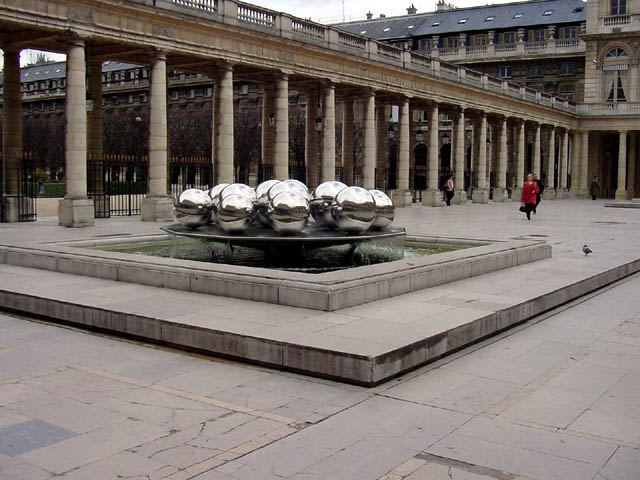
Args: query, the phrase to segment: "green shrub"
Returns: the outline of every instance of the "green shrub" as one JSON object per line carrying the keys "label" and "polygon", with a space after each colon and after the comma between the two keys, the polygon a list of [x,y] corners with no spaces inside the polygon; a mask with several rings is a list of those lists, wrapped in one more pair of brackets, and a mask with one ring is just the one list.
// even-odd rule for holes
{"label": "green shrub", "polygon": [[43,192],[39,196],[42,198],[61,198],[65,196],[66,192],[66,184],[57,182],[47,182],[49,183],[44,183],[43,188]]}

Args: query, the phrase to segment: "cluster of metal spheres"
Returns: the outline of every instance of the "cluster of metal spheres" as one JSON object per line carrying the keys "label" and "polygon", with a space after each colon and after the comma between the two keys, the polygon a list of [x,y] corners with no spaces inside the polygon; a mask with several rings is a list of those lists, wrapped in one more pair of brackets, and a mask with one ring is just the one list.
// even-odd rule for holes
{"label": "cluster of metal spheres", "polygon": [[207,191],[196,189],[185,190],[178,196],[174,205],[176,220],[183,225],[193,229],[209,224],[216,224],[226,232],[236,234],[245,232],[253,223],[272,228],[281,235],[299,234],[307,225],[310,217],[320,226],[329,229],[339,229],[353,235],[371,229],[381,230],[390,226],[393,221],[395,209],[391,200],[384,192],[355,186],[349,187],[342,182],[330,181],[322,183],[311,194],[305,184],[296,180],[268,180],[253,188],[241,183],[216,185]]}

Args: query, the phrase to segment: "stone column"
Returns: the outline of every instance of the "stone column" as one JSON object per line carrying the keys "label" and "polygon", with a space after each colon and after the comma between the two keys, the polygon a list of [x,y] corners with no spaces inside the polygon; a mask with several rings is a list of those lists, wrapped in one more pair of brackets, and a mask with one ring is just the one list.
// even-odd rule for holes
{"label": "stone column", "polygon": [[323,119],[322,142],[322,155],[321,178],[321,182],[335,180],[335,85],[329,84],[323,88]]}
{"label": "stone column", "polygon": [[564,199],[568,198],[567,180],[568,178],[568,149],[569,147],[568,134],[567,130],[562,130],[560,134],[560,156],[559,161],[560,167],[559,182],[559,186],[556,192],[556,198],[560,199]]}
{"label": "stone column", "polygon": [[522,186],[524,182],[525,171],[525,159],[526,137],[526,126],[524,120],[520,120],[518,124],[517,137],[517,161],[515,171],[515,179],[511,197],[515,201],[519,201],[521,196]]}
{"label": "stone column", "polygon": [[534,141],[533,150],[533,174],[540,178],[541,178],[541,127],[538,122],[535,127]]}
{"label": "stone column", "polygon": [[507,117],[503,117],[499,120],[498,151],[498,162],[496,176],[496,187],[494,190],[493,200],[497,202],[505,202],[509,201],[508,191],[506,187],[507,161]]}
{"label": "stone column", "polygon": [[571,197],[576,197],[580,196],[579,186],[580,184],[580,158],[581,136],[580,132],[571,131],[571,185],[569,193]]}
{"label": "stone column", "polygon": [[148,194],[141,204],[141,221],[169,221],[173,219],[172,201],[167,195],[167,160],[168,142],[167,119],[167,82],[166,55],[158,52],[153,59],[151,71],[149,100],[150,106],[149,156]]}
{"label": "stone column", "polygon": [[620,131],[619,138],[618,172],[617,187],[615,194],[616,200],[625,200],[627,196],[626,186],[627,164],[627,131]]}
{"label": "stone column", "polygon": [[580,194],[584,196],[588,195],[588,184],[589,180],[588,176],[589,166],[589,132],[584,130],[581,134],[581,144],[580,167],[579,184]]}
{"label": "stone column", "polygon": [[344,97],[342,100],[343,107],[342,136],[342,161],[344,172],[344,183],[350,186],[355,185],[354,180],[354,170],[355,166],[354,161],[354,99],[351,97]]}
{"label": "stone column", "polygon": [[476,136],[477,163],[476,168],[476,187],[473,191],[472,198],[472,203],[478,203],[487,204],[489,200],[489,192],[487,188],[487,182],[486,178],[487,168],[487,116],[485,112],[481,112],[477,120],[477,127],[478,133]]}
{"label": "stone column", "polygon": [[364,139],[362,153],[363,151],[363,185],[365,189],[375,189],[376,148],[375,112],[375,93],[372,91],[368,91],[364,98],[363,119],[363,135]]}
{"label": "stone column", "polygon": [[218,87],[215,99],[217,103],[216,128],[216,154],[218,165],[218,183],[234,183],[234,117],[233,94],[233,68],[231,64],[227,63],[220,63],[218,73]]}
{"label": "stone column", "polygon": [[314,92],[307,92],[306,118],[305,157],[307,172],[307,186],[311,189],[315,188],[319,183],[319,179],[318,168],[320,164],[319,159],[319,139],[318,132],[316,128],[316,123],[318,116],[318,95]]}
{"label": "stone column", "polygon": [[[263,92],[262,119],[262,166],[273,166],[275,161],[275,110],[275,101],[274,103],[275,93],[274,86],[271,84],[264,86]],[[263,175],[263,181],[275,178],[273,169],[268,177]]]}
{"label": "stone column", "polygon": [[543,198],[549,200],[556,200],[555,179],[555,127],[550,127],[547,146],[546,179],[544,180],[544,187]]}
{"label": "stone column", "polygon": [[66,195],[59,203],[58,210],[59,224],[68,227],[79,227],[94,226],[94,208],[93,201],[87,197],[87,123],[86,100],[86,78],[85,47],[84,40],[74,39],[68,49],[66,67],[66,130],[65,143],[66,147],[65,160]]}
{"label": "stone column", "polygon": [[636,181],[637,170],[636,166],[637,158],[638,134],[634,132],[635,133],[630,133],[629,144],[629,155],[628,174],[627,195],[627,199],[632,199],[635,197]]}
{"label": "stone column", "polygon": [[438,103],[434,102],[430,104],[429,113],[429,139],[427,169],[427,189],[423,194],[423,205],[438,207],[444,205],[441,192],[438,188],[439,162],[439,108]]}
{"label": "stone column", "polygon": [[387,152],[386,118],[386,105],[383,103],[379,103],[376,108],[376,118],[375,122],[376,136],[376,188],[383,191],[386,189],[385,178],[385,167]]}
{"label": "stone column", "polygon": [[274,178],[281,180],[285,180],[289,178],[289,101],[288,76],[285,74],[281,74],[276,78],[275,87],[275,123],[274,172]]}
{"label": "stone column", "polygon": [[467,195],[464,189],[465,152],[465,109],[461,108],[454,117],[453,129],[455,150],[454,151],[454,196],[451,203],[458,205],[466,204],[467,199]]}
{"label": "stone column", "polygon": [[23,142],[22,137],[21,88],[19,59],[21,49],[9,46],[3,48],[4,54],[3,114],[3,139],[4,187],[4,197],[1,201],[0,208],[3,208],[5,221],[12,222],[19,222],[19,177],[20,163],[23,156],[22,146]]}
{"label": "stone column", "polygon": [[405,96],[401,101],[399,105],[398,140],[398,160],[397,189],[392,192],[392,199],[396,207],[404,207],[412,204],[412,199],[411,193],[409,189],[410,139],[409,116],[409,99]]}

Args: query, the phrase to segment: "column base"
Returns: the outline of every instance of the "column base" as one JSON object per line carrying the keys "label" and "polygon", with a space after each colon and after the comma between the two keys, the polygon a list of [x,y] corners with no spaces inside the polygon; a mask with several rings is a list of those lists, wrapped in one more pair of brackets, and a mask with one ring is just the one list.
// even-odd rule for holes
{"label": "column base", "polygon": [[457,205],[462,205],[466,204],[467,200],[467,194],[465,190],[455,190],[454,192],[454,196],[451,201],[452,204]]}
{"label": "column base", "polygon": [[493,195],[493,201],[496,202],[509,202],[510,200],[508,190],[505,188],[494,188]]}
{"label": "column base", "polygon": [[72,199],[68,199],[64,198],[59,201],[58,206],[58,215],[59,225],[72,228],[90,227],[94,225],[94,204],[93,200],[88,198]]}
{"label": "column base", "polygon": [[16,196],[5,196],[2,200],[3,218],[5,222],[14,223],[20,221],[19,214],[19,205],[20,197]]}
{"label": "column base", "polygon": [[545,200],[555,200],[556,198],[556,190],[552,188],[545,188],[542,198]]}
{"label": "column base", "polygon": [[626,200],[628,191],[625,189],[617,189],[615,193],[615,199],[618,200]]}
{"label": "column base", "polygon": [[425,206],[440,207],[444,205],[442,198],[442,192],[438,190],[427,190],[423,192],[423,196],[422,205]]}
{"label": "column base", "polygon": [[411,191],[407,190],[394,190],[390,192],[391,194],[391,198],[395,207],[399,208],[408,206],[412,205],[413,201]]}
{"label": "column base", "polygon": [[565,199],[569,198],[569,193],[567,189],[565,188],[558,188],[556,191],[556,199]]}
{"label": "column base", "polygon": [[472,195],[472,203],[488,204],[489,200],[489,190],[487,189],[474,189]]}
{"label": "column base", "polygon": [[517,187],[512,189],[511,198],[512,201],[520,201],[521,196],[522,192],[522,188],[521,187]]}
{"label": "column base", "polygon": [[167,196],[161,196],[155,197],[147,196],[142,200],[141,209],[141,221],[157,222],[174,221],[174,212],[172,199]]}

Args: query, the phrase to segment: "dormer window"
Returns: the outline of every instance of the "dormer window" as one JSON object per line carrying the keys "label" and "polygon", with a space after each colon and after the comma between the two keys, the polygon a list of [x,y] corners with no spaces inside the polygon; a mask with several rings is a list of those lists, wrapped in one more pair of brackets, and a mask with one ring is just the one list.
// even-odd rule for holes
{"label": "dormer window", "polygon": [[491,15],[493,16],[487,16],[484,21],[486,22],[493,21],[495,18],[495,16]]}
{"label": "dormer window", "polygon": [[467,21],[467,19],[461,19],[456,23],[461,24],[465,24]]}
{"label": "dormer window", "polygon": [[440,22],[436,22],[432,24],[432,27],[435,27],[440,25]]}
{"label": "dormer window", "polygon": [[523,13],[516,13],[515,15],[514,13],[513,19],[521,18],[523,15]]}
{"label": "dormer window", "polygon": [[385,27],[383,30],[383,32],[387,32],[391,30],[391,28],[389,27]]}
{"label": "dormer window", "polygon": [[367,30],[364,30],[360,32],[360,35],[363,35],[367,33]]}
{"label": "dormer window", "polygon": [[544,10],[543,16],[548,16],[552,15],[553,11],[554,10],[546,10],[545,12]]}
{"label": "dormer window", "polygon": [[409,29],[413,29],[414,27],[414,25],[410,25],[406,28]]}

